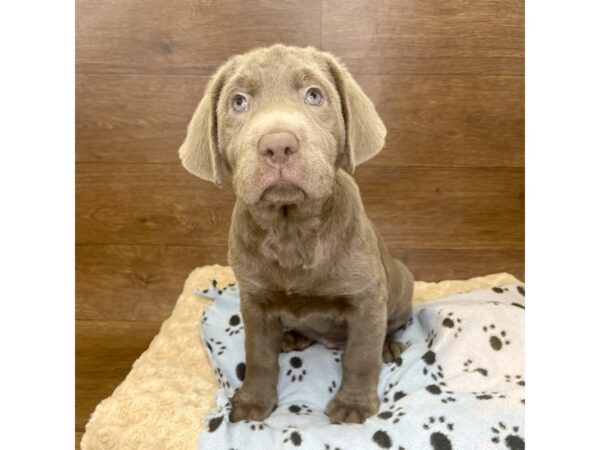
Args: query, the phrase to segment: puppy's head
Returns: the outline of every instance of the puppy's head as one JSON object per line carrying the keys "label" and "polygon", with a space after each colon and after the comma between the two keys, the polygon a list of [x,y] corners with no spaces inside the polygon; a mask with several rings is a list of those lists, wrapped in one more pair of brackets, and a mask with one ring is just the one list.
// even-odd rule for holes
{"label": "puppy's head", "polygon": [[234,57],[224,64],[211,79],[188,127],[187,137],[178,152],[187,171],[222,186],[224,168],[231,172],[236,195],[247,204],[262,202],[277,203],[297,203],[307,199],[323,199],[331,194],[335,173],[342,164],[352,173],[355,166],[373,157],[383,147],[386,130],[373,105],[345,68],[332,56],[314,49],[275,45]]}

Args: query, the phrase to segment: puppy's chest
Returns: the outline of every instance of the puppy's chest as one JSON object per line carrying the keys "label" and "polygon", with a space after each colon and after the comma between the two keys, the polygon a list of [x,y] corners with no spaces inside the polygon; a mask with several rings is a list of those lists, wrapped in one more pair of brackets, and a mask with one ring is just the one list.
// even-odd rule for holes
{"label": "puppy's chest", "polygon": [[264,259],[272,264],[275,268],[279,267],[284,271],[290,270],[304,271],[316,268],[323,259],[324,255],[322,243],[318,233],[309,226],[283,225],[285,226],[278,226],[266,231],[259,248],[260,254]]}

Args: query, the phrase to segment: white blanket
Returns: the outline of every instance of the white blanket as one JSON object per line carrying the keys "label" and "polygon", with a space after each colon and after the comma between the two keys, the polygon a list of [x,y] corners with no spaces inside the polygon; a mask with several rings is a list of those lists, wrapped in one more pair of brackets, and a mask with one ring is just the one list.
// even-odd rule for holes
{"label": "white blanket", "polygon": [[378,390],[381,401],[379,413],[360,425],[350,424],[332,425],[323,411],[339,387],[342,375],[340,359],[344,350],[330,350],[317,343],[303,351],[280,354],[279,401],[277,409],[263,422],[229,422],[229,398],[242,383],[245,371],[244,334],[239,307],[239,296],[235,285],[220,286],[215,281],[211,287],[198,293],[215,299],[214,305],[206,309],[201,320],[201,330],[210,360],[219,382],[216,413],[207,419],[210,431],[200,434],[200,449],[252,450],[299,448],[325,450],[384,449],[520,449],[524,448],[524,288],[517,284],[467,292],[439,299],[416,307],[406,329],[397,331],[396,338],[405,344],[406,350],[396,362],[384,365],[380,375]]}

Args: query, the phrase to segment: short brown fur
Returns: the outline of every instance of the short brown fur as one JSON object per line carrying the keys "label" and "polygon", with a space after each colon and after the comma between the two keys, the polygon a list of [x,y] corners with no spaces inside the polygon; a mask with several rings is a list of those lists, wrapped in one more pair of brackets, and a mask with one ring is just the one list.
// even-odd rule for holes
{"label": "short brown fur", "polygon": [[[229,261],[240,285],[241,307],[246,333],[246,372],[244,384],[232,399],[231,420],[263,420],[277,404],[278,357],[281,348],[305,348],[313,341],[346,346],[342,361],[343,379],[339,390],[326,409],[331,421],[362,422],[377,411],[379,404],[376,389],[383,356],[389,362],[402,350],[388,336],[404,324],[410,315],[413,284],[412,275],[404,265],[390,256],[378,231],[365,214],[358,187],[348,172],[380,151],[385,141],[385,128],[372,104],[341,63],[331,55],[309,48],[304,49],[278,45],[231,58],[213,77],[188,129],[188,135],[179,152],[184,166],[195,175],[222,185],[226,168],[231,175],[237,198],[229,237]],[[257,150],[265,136],[282,132],[294,137],[299,149],[283,162],[275,164]],[[303,98],[311,87],[318,89],[324,99],[318,107],[307,104]],[[247,109],[241,112],[232,109],[232,97],[242,94],[247,100]]]}

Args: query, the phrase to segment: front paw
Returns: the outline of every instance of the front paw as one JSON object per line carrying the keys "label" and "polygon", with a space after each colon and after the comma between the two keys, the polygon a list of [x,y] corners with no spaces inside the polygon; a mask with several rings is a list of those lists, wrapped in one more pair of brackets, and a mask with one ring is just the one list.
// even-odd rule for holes
{"label": "front paw", "polygon": [[231,399],[232,411],[231,409],[230,422],[237,422],[243,420],[261,421],[267,417],[275,408],[277,404],[277,398],[276,394],[260,393],[256,392],[252,393],[246,392],[241,388]]}
{"label": "front paw", "polygon": [[377,397],[361,396],[354,396],[350,399],[338,394],[329,403],[325,411],[332,423],[340,422],[351,423],[363,423],[368,417],[372,416],[378,411],[379,405],[379,400]]}

